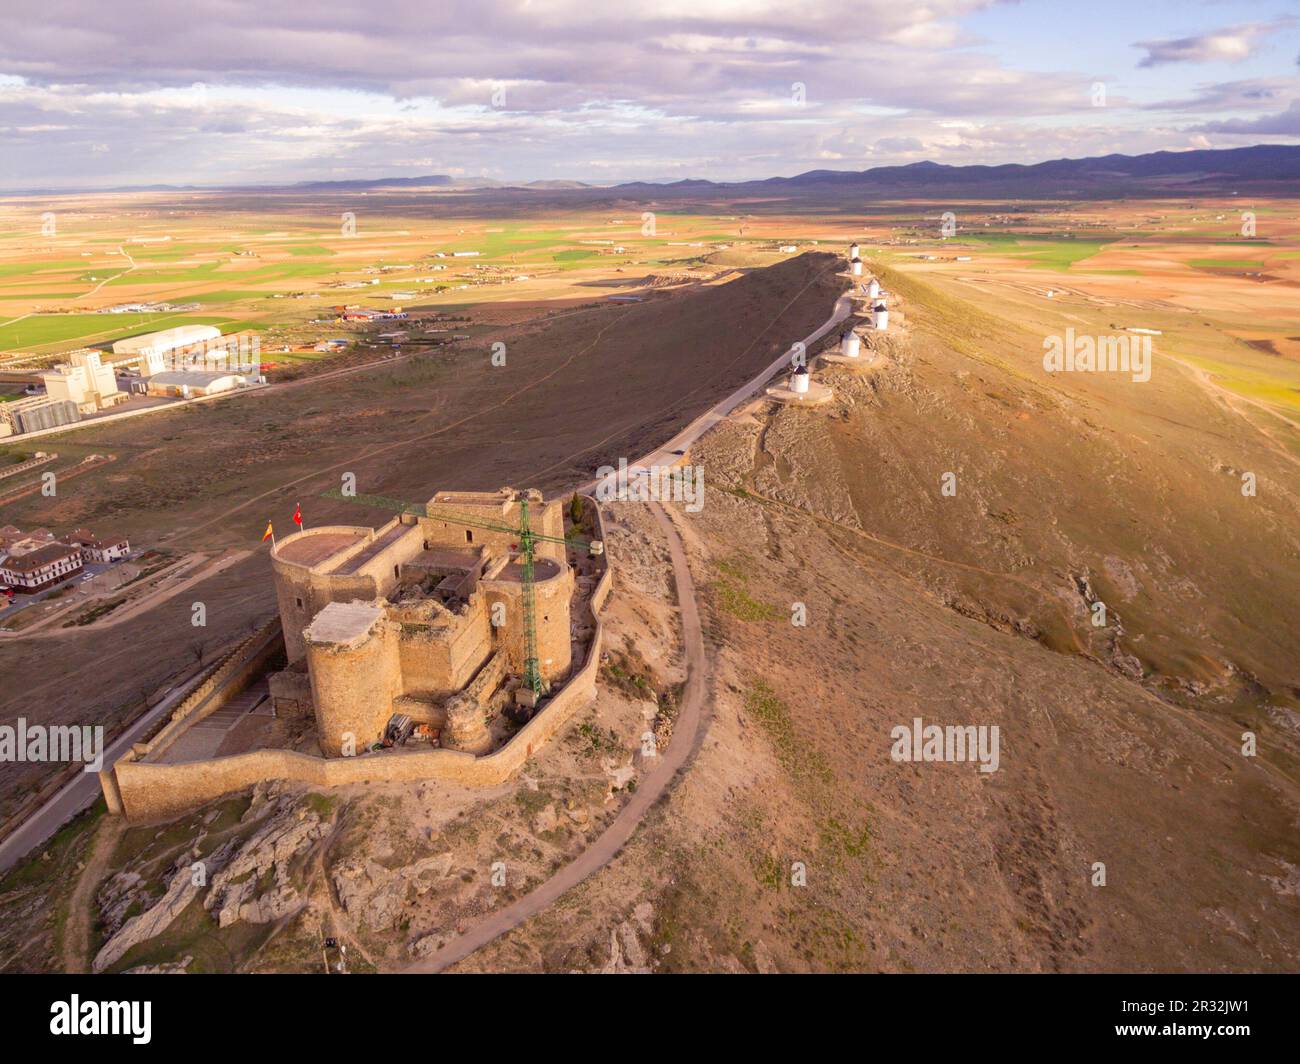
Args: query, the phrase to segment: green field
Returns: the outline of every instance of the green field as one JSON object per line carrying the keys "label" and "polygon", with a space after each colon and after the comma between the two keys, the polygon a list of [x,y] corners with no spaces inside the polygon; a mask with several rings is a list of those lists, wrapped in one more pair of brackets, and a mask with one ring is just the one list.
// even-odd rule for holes
{"label": "green field", "polygon": [[1197,259],[1189,261],[1191,266],[1201,268],[1256,269],[1260,269],[1264,266],[1262,260],[1218,259]]}
{"label": "green field", "polygon": [[111,341],[154,329],[161,329],[181,324],[203,324],[216,325],[226,332],[256,327],[256,323],[223,317],[158,313],[109,315],[101,314],[35,315],[0,326],[0,351],[35,349],[75,341],[84,343]]}
{"label": "green field", "polygon": [[1028,264],[1034,267],[1061,271],[1068,270],[1076,264],[1093,256],[1118,241],[1111,239],[1067,239],[1043,235],[1023,235],[1003,233],[975,234],[962,233],[962,241],[975,241],[1003,254],[1027,260]]}

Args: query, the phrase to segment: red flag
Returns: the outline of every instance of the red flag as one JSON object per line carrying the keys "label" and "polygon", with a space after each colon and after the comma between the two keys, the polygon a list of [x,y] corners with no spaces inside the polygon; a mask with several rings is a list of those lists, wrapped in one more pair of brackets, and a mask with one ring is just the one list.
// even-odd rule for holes
{"label": "red flag", "polygon": [[298,526],[301,529],[303,525],[300,503],[296,505],[295,512],[293,516],[293,520]]}
{"label": "red flag", "polygon": [[267,538],[271,538],[273,536],[273,532],[272,523],[268,520],[268,524],[264,534],[261,541],[264,542]]}

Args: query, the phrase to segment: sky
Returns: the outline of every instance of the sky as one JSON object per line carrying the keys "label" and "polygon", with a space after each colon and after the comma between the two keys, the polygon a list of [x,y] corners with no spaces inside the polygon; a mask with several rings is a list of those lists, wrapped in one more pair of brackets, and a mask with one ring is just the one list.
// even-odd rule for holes
{"label": "sky", "polygon": [[167,5],[136,0],[5,0],[0,7],[0,190],[96,188],[146,184],[246,185],[436,174],[512,181],[571,179],[601,184],[698,178],[726,181],[793,175],[810,169],[857,170],[929,160],[952,164],[1025,162],[1105,154],[1300,142],[1300,4],[1295,0],[628,0],[386,0],[382,2],[202,0]]}

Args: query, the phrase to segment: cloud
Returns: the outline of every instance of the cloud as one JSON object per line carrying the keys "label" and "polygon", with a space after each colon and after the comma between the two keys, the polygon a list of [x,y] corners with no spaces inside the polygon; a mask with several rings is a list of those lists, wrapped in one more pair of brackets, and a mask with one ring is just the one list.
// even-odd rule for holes
{"label": "cloud", "polygon": [[1146,109],[1203,113],[1277,108],[1300,95],[1300,86],[1293,75],[1226,82],[1201,86],[1194,97],[1162,101],[1144,105]]}
{"label": "cloud", "polygon": [[1300,100],[1293,100],[1288,108],[1280,112],[1251,119],[1232,119],[1204,124],[1193,128],[1198,132],[1217,133],[1251,137],[1269,136],[1300,137]]}
{"label": "cloud", "polygon": [[[1187,146],[1185,129],[1150,130],[1150,113],[1113,94],[1107,107],[1093,107],[1090,91],[1098,73],[1050,68],[1039,53],[1020,63],[971,35],[965,22],[997,0],[803,0],[658,0],[652,4],[604,6],[578,0],[386,0],[382,10],[359,0],[188,0],[184,6],[117,0],[111,7],[82,0],[45,0],[35,9],[0,8],[0,128],[6,130],[4,188],[166,183],[232,184],[454,172],[519,180],[554,177],[605,180],[705,177],[727,180],[795,173],[828,164],[854,169],[933,158],[949,162],[1035,161],[1055,155]],[[1283,110],[1294,97],[1287,78],[1260,78],[1203,87],[1191,98],[1148,105],[1188,120]]]}
{"label": "cloud", "polygon": [[1147,68],[1164,64],[1184,62],[1201,63],[1220,61],[1239,62],[1248,58],[1255,53],[1262,38],[1293,23],[1290,18],[1264,22],[1248,23],[1187,37],[1135,42],[1134,47],[1145,49],[1147,54],[1137,65]]}

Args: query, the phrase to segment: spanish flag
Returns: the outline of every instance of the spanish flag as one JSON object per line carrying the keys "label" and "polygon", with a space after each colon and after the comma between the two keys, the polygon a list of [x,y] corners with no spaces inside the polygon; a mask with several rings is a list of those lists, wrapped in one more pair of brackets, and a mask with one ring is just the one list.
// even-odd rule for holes
{"label": "spanish flag", "polygon": [[273,531],[272,522],[269,521],[265,532],[262,538],[261,542],[265,542],[269,538],[273,538]]}

